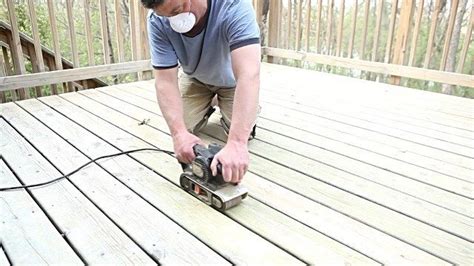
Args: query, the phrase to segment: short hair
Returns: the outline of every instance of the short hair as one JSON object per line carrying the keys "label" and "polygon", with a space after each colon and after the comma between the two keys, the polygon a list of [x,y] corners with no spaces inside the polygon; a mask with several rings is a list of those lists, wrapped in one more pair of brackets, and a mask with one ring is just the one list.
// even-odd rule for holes
{"label": "short hair", "polygon": [[153,9],[161,5],[166,0],[141,0],[142,5],[146,8],[151,9]]}

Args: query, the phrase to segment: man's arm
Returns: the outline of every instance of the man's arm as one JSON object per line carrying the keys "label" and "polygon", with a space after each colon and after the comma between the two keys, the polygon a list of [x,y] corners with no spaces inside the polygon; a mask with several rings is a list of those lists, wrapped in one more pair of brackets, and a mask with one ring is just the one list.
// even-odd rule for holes
{"label": "man's arm", "polygon": [[215,174],[217,162],[220,162],[222,166],[222,173],[226,181],[230,181],[234,183],[240,182],[248,168],[249,156],[247,145],[249,136],[257,116],[260,81],[260,50],[261,48],[259,44],[253,44],[238,48],[231,52],[232,65],[235,78],[237,82],[234,99],[231,125],[228,140],[226,146],[216,156],[211,165],[211,169]]}
{"label": "man's arm", "polygon": [[178,73],[178,69],[176,66],[175,68],[154,70],[155,80],[155,84],[157,99],[162,113],[170,130],[173,140],[174,150],[179,161],[185,163],[191,163],[195,156],[192,147],[196,144],[202,142],[199,138],[188,132],[185,125],[183,115],[183,104],[179,90],[177,77]]}

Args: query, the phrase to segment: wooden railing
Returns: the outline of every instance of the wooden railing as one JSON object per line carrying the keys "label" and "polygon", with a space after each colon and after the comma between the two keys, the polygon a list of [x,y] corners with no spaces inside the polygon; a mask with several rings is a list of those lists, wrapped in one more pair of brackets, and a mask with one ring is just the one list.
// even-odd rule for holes
{"label": "wooden railing", "polygon": [[[474,63],[474,45],[472,39],[472,33],[474,21],[474,5],[472,0],[312,0],[254,0],[254,4],[262,10],[259,16],[268,16],[268,34],[263,54],[267,56],[269,61],[305,67],[359,77],[426,89],[439,90],[453,94],[457,88],[449,85],[457,85],[462,92],[456,94],[474,97]],[[262,6],[269,3],[268,15]]]}
{"label": "wooden railing", "polygon": [[[424,89],[437,90],[474,98],[473,60],[474,50],[472,35],[474,21],[473,0],[273,0],[252,0],[262,32],[263,54],[268,62],[285,64]],[[79,90],[103,85],[151,78],[146,23],[147,10],[136,0],[0,0],[0,34],[0,102],[22,99]]]}
{"label": "wooden railing", "polygon": [[[0,58],[0,102],[80,90],[124,81],[139,80],[151,77],[150,72],[149,54],[146,27],[146,15],[148,11],[142,7],[139,0],[17,0],[0,0],[0,21],[0,44],[2,51]],[[134,75],[123,75],[134,72]]]}

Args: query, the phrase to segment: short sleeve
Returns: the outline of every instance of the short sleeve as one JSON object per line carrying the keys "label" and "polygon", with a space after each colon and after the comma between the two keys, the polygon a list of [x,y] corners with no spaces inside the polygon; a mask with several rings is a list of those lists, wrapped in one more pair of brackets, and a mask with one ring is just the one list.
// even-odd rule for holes
{"label": "short sleeve", "polygon": [[147,17],[147,23],[148,35],[151,58],[151,63],[154,69],[158,69],[175,68],[178,64],[178,59],[175,51],[169,39],[164,30],[164,26],[161,20],[154,15],[150,13]]}
{"label": "short sleeve", "polygon": [[236,0],[229,8],[226,15],[225,26],[226,33],[229,43],[231,52],[236,49],[247,45],[260,43],[260,33],[251,1],[247,0]]}

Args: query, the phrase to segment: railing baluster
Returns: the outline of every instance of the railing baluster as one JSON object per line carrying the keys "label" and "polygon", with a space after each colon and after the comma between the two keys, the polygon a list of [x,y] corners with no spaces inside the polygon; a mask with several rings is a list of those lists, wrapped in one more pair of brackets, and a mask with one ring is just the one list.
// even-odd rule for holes
{"label": "railing baluster", "polygon": [[307,0],[307,4],[306,8],[307,8],[306,13],[306,17],[305,36],[306,40],[305,49],[307,51],[309,51],[310,41],[311,23],[311,8],[312,10],[311,4],[311,0]]}
{"label": "railing baluster", "polygon": [[79,60],[78,52],[77,48],[76,33],[74,20],[73,9],[73,1],[66,1],[67,17],[69,29],[69,34],[71,45],[72,57],[73,67],[76,68],[80,67]]}
{"label": "railing baluster", "polygon": [[363,60],[365,59],[365,51],[367,38],[368,24],[369,20],[370,4],[370,0],[366,0],[365,4],[364,15],[364,19],[363,34],[361,42],[361,52],[359,58]]}
{"label": "railing baluster", "polygon": [[107,5],[106,0],[99,0],[100,8],[101,31],[102,40],[103,60],[104,64],[109,64],[111,63],[110,56],[110,52],[108,43],[109,39],[107,32],[107,26],[108,28],[107,19]]}
{"label": "railing baluster", "polygon": [[337,56],[339,57],[341,54],[342,40],[343,36],[344,22],[345,4],[345,0],[340,0],[340,5],[339,9],[340,17],[339,15],[338,29],[336,55]]}
{"label": "railing baluster", "polygon": [[435,7],[435,8],[432,14],[431,20],[430,31],[428,39],[427,50],[425,55],[425,59],[424,63],[423,68],[429,68],[430,62],[431,62],[432,52],[433,45],[438,21],[438,17],[440,12],[441,6],[441,1],[444,1],[442,0],[436,0]]}
{"label": "railing baluster", "polygon": [[84,21],[85,33],[87,45],[86,44],[87,49],[88,59],[88,64],[89,66],[93,66],[95,65],[94,52],[93,44],[91,23],[90,14],[90,0],[84,0],[84,15],[85,19]]}
{"label": "railing baluster", "polygon": [[447,28],[445,41],[443,51],[442,57],[440,65],[439,70],[444,71],[446,67],[446,64],[449,52],[449,49],[453,33],[454,26],[456,18],[457,9],[458,9],[459,0],[452,0],[451,3],[451,8],[449,18],[448,28]]}
{"label": "railing baluster", "polygon": [[422,20],[424,5],[424,0],[420,0],[419,4],[418,5],[416,17],[415,26],[412,39],[410,53],[409,57],[408,66],[413,66],[415,57],[419,33]]}
{"label": "railing baluster", "polygon": [[398,0],[392,0],[391,5],[391,11],[389,28],[389,32],[388,34],[386,48],[385,53],[385,57],[384,62],[387,63],[390,61],[391,54],[392,48],[393,37],[394,33],[395,23],[397,15],[398,4]]}
{"label": "railing baluster", "polygon": [[[35,7],[33,0],[28,0],[28,6],[31,24],[32,27],[33,45],[34,48],[33,51],[29,51],[30,55],[30,59],[32,66],[34,72],[44,72],[45,70],[44,61],[42,53],[42,47],[40,41],[36,12]],[[42,87],[35,87],[36,97],[42,97]]]}
{"label": "railing baluster", "polygon": [[125,60],[124,47],[123,26],[122,10],[121,5],[121,0],[115,0],[115,18],[116,34],[117,48],[118,58],[118,62],[124,62]]}
{"label": "railing baluster", "polygon": [[[291,40],[292,22],[292,1],[290,0],[288,0],[288,8],[287,12],[288,16],[287,33],[287,43],[286,48],[289,49],[291,48]],[[271,10],[270,11],[271,13]]]}
{"label": "railing baluster", "polygon": [[352,27],[348,50],[348,58],[352,58],[354,41],[355,37],[356,27],[358,11],[358,0],[354,0],[353,8],[352,21]]}
{"label": "railing baluster", "polygon": [[322,5],[322,0],[318,0],[317,7],[317,16],[316,21],[317,19],[316,30],[316,53],[320,53],[320,37],[321,23]]}
{"label": "railing baluster", "polygon": [[[63,69],[62,60],[62,56],[60,48],[56,18],[54,4],[53,0],[47,0],[49,17],[49,22],[51,26],[51,32],[53,40],[53,47],[55,62],[55,70],[61,70]],[[66,86],[63,85],[63,91],[66,91]],[[53,91],[53,94],[57,94],[58,92]]]}
{"label": "railing baluster", "polygon": [[[403,65],[405,62],[407,48],[408,38],[411,23],[411,19],[413,12],[413,8],[414,4],[413,0],[403,0],[403,2],[400,13],[400,19],[399,28],[397,32],[396,42],[394,48],[395,51],[393,57],[392,64],[398,64]],[[400,85],[400,76],[393,76],[389,81],[393,84]]]}
{"label": "railing baluster", "polygon": [[[4,77],[6,76],[5,63],[4,56],[0,54],[0,77]],[[4,91],[0,91],[0,103],[2,103],[6,102],[6,98],[5,93]],[[3,46],[2,49],[4,48]]]}
{"label": "railing baluster", "polygon": [[[23,52],[20,39],[18,25],[17,21],[17,17],[15,13],[15,9],[14,4],[12,0],[6,0],[10,19],[10,23],[12,26],[12,33],[10,47],[12,58],[13,63],[15,67],[15,74],[25,74],[26,70],[24,61]],[[26,87],[18,91],[19,93],[20,99],[29,99],[29,91]],[[11,92],[14,94],[16,92]]]}
{"label": "railing baluster", "polygon": [[474,24],[474,5],[472,5],[471,10],[470,18],[468,23],[468,29],[467,29],[461,54],[460,57],[457,70],[458,73],[462,73],[463,71],[468,49],[471,42],[472,33]]}
{"label": "railing baluster", "polygon": [[371,61],[377,61],[378,45],[380,32],[381,26],[382,16],[383,6],[384,0],[378,0],[377,4],[376,19],[376,26],[374,34],[372,50],[372,54]]}
{"label": "railing baluster", "polygon": [[329,0],[327,24],[327,33],[326,45],[327,49],[326,54],[329,55],[331,54],[331,50],[332,34],[332,20],[334,5],[334,0]]}
{"label": "railing baluster", "polygon": [[297,12],[297,20],[296,25],[297,29],[296,38],[296,49],[298,52],[301,48],[302,29],[302,1],[304,0],[300,0],[298,1]]}

